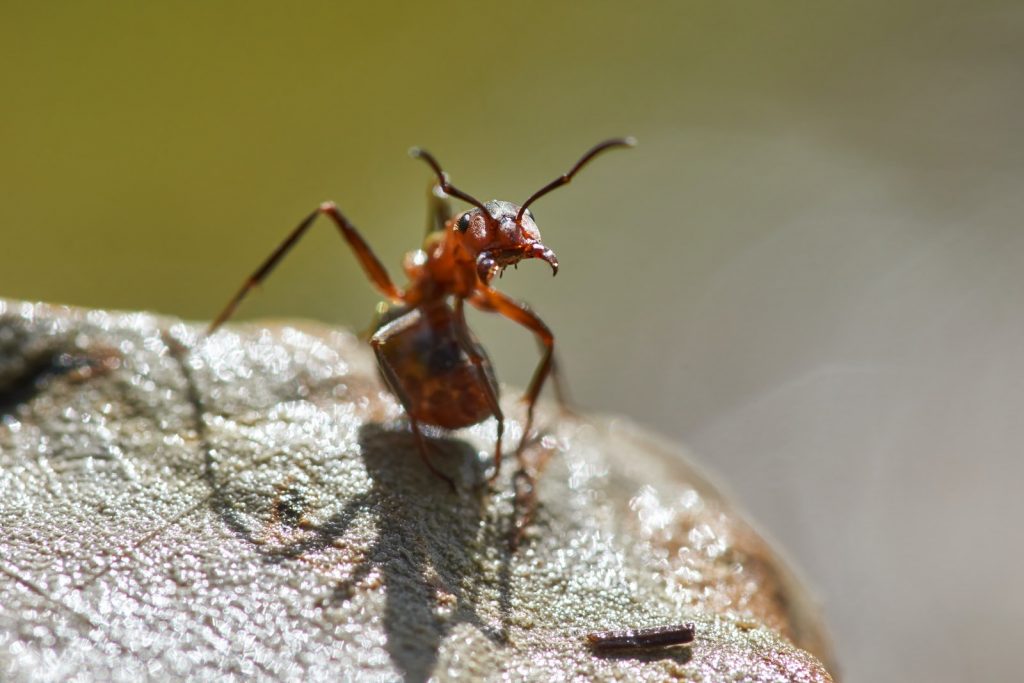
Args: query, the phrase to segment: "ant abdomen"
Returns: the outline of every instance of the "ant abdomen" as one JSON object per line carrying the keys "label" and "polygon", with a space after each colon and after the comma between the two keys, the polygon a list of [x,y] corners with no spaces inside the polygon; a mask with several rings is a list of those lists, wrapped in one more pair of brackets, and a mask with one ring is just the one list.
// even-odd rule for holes
{"label": "ant abdomen", "polygon": [[[408,402],[409,412],[425,423],[448,429],[456,429],[477,424],[493,415],[487,393],[490,387],[498,386],[493,368],[486,353],[472,335],[461,335],[453,308],[444,301],[431,305],[408,308],[401,306],[391,307],[383,314],[371,342],[392,372],[381,372],[392,393]],[[473,361],[474,355],[479,358],[486,380],[481,375]]]}

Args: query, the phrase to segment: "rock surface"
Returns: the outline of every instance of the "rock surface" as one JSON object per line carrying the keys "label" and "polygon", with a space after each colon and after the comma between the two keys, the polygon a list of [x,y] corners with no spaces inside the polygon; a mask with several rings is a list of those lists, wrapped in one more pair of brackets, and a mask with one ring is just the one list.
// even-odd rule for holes
{"label": "rock surface", "polygon": [[[436,464],[460,482],[456,494],[424,467],[396,401],[383,391],[370,355],[349,332],[307,325],[234,327],[203,340],[200,327],[146,314],[112,313],[0,300],[0,678],[7,680],[273,679],[290,680],[564,679],[827,681],[828,646],[814,606],[778,557],[680,452],[619,419],[588,421],[542,408],[538,422],[545,436],[528,451],[532,458],[552,457],[539,485],[539,509],[517,551],[509,551],[515,514],[511,460],[491,490],[484,484],[495,432],[492,423],[432,438]],[[583,641],[589,631],[662,625],[685,621],[697,625],[693,647],[611,656],[594,654]],[[506,443],[518,444],[520,424],[509,420]],[[522,408],[506,395],[505,414],[521,417]]]}

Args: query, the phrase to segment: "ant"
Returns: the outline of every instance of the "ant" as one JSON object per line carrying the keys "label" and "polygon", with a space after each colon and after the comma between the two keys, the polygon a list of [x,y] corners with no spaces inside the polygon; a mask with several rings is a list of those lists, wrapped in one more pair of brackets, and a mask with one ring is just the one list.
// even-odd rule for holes
{"label": "ant", "polygon": [[[524,304],[516,301],[490,286],[494,277],[523,259],[536,258],[547,262],[555,275],[559,266],[555,253],[544,245],[529,206],[542,196],[567,183],[587,163],[606,149],[636,144],[632,137],[606,140],[587,151],[570,170],[536,191],[522,205],[496,200],[484,204],[452,185],[436,159],[424,149],[412,148],[409,155],[426,161],[439,180],[432,188],[428,232],[421,248],[406,254],[402,265],[410,282],[403,290],[395,285],[379,259],[333,201],[324,202],[301,222],[244,283],[208,329],[209,335],[229,319],[248,292],[268,275],[322,213],[333,221],[359,261],[371,282],[386,298],[370,342],[386,384],[405,410],[421,456],[428,469],[455,489],[454,481],[431,463],[421,425],[457,429],[477,424],[493,416],[498,422],[492,483],[501,469],[504,416],[499,405],[497,381],[488,356],[466,324],[465,301],[482,311],[497,313],[529,329],[543,346],[542,356],[523,398],[527,405],[527,416],[517,455],[520,459],[531,429],[536,401],[554,365],[554,336],[546,324]],[[452,214],[448,196],[463,200],[476,208]]]}

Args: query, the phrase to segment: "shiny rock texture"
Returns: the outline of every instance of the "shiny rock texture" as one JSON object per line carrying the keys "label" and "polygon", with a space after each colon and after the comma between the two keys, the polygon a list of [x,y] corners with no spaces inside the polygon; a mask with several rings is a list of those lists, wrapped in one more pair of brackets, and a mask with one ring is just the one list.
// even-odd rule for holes
{"label": "shiny rock texture", "polygon": [[[829,648],[815,607],[783,562],[680,451],[621,419],[584,419],[543,405],[537,423],[543,435],[526,453],[533,461],[549,463],[539,482],[539,507],[517,550],[510,549],[516,511],[511,457],[491,490],[485,485],[495,422],[452,433],[431,432],[435,463],[460,484],[456,494],[423,466],[400,408],[383,388],[369,351],[349,332],[306,324],[231,327],[203,340],[202,327],[143,313],[116,313],[0,300],[0,680],[452,680],[559,680],[828,681]],[[604,655],[585,646],[588,632],[651,627],[690,621],[697,627],[693,647]],[[506,388],[507,444],[518,444],[522,408]]]}

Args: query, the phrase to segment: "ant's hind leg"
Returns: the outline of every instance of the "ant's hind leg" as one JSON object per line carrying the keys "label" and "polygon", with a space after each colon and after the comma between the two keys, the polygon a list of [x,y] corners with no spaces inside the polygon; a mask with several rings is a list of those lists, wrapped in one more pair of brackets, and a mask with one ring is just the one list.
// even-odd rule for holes
{"label": "ant's hind leg", "polygon": [[320,214],[326,215],[334,222],[340,233],[354,253],[372,283],[386,296],[393,301],[401,301],[405,294],[393,284],[385,268],[356,229],[338,209],[333,202],[324,202],[297,225],[280,244],[248,278],[207,329],[206,334],[210,335],[232,316],[235,310],[248,293],[268,276],[283,258],[305,234]]}
{"label": "ant's hind leg", "polygon": [[464,308],[464,303],[463,299],[457,299],[455,305],[455,328],[460,344],[474,366],[485,391],[485,395],[490,409],[497,422],[497,430],[494,457],[494,472],[488,479],[492,483],[497,479],[502,461],[502,443],[504,428],[504,417],[498,399],[498,390],[495,383],[493,374],[490,370],[490,363],[478,342],[474,340],[466,322]]}
{"label": "ant's hind leg", "polygon": [[[452,492],[456,492],[456,488],[455,481],[450,477],[435,467],[431,461],[429,456],[427,444],[418,422],[409,414],[410,425],[422,460],[429,470],[436,476],[447,482]],[[399,397],[400,402],[403,399]]]}
{"label": "ant's hind leg", "polygon": [[434,466],[430,459],[426,440],[419,423],[415,417],[412,405],[397,374],[383,351],[383,346],[391,337],[420,322],[420,310],[414,309],[386,324],[374,333],[369,342],[374,351],[380,368],[389,387],[405,411],[422,460],[429,470],[436,476],[447,482],[452,491],[457,491],[454,480]]}

